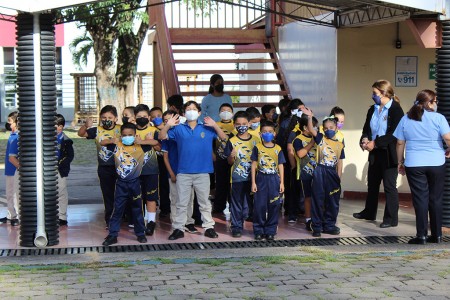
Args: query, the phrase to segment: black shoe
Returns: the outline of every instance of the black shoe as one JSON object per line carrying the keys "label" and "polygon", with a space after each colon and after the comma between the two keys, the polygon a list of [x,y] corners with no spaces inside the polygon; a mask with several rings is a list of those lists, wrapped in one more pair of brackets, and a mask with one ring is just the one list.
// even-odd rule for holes
{"label": "black shoe", "polygon": [[274,239],[274,235],[270,234],[269,234],[267,235],[266,236],[266,240],[269,241],[274,241],[275,237]]}
{"label": "black shoe", "polygon": [[146,239],[145,235],[140,235],[142,236],[138,236],[137,239],[139,243],[147,243],[147,237]]}
{"label": "black shoe", "polygon": [[155,233],[154,232],[156,224],[154,221],[149,221],[151,222],[148,222],[145,230],[145,234],[151,236]]}
{"label": "black shoe", "polygon": [[11,219],[10,223],[12,227],[13,226],[18,226],[19,224],[19,220],[17,219]]}
{"label": "black shoe", "polygon": [[385,223],[384,222],[380,224],[380,228],[386,228],[395,227],[399,224],[395,224]]}
{"label": "black shoe", "polygon": [[297,221],[297,217],[293,216],[290,216],[288,219],[288,223],[295,223]]}
{"label": "black shoe", "polygon": [[183,238],[184,236],[184,232],[178,229],[175,229],[169,237],[169,240],[176,240],[180,238]]}
{"label": "black shoe", "polygon": [[410,239],[408,242],[408,244],[416,244],[425,245],[427,241],[426,237],[417,237]]}
{"label": "black shoe", "polygon": [[189,233],[194,234],[198,233],[198,231],[195,226],[194,224],[188,224],[186,225],[185,226],[185,231]]}
{"label": "black shoe", "polygon": [[376,220],[376,218],[372,218],[368,217],[361,212],[359,213],[353,213],[353,217],[357,219],[360,219],[372,221]]}
{"label": "black shoe", "polygon": [[233,230],[232,233],[232,237],[236,238],[240,238],[242,235],[241,231],[237,230]]}
{"label": "black shoe", "polygon": [[311,219],[309,220],[305,223],[306,230],[309,231],[313,231],[312,228],[312,221]]}
{"label": "black shoe", "polygon": [[206,230],[204,234],[206,237],[213,238],[218,238],[218,235],[213,228],[210,228]]}
{"label": "black shoe", "polygon": [[7,222],[7,217],[3,217],[5,218],[0,218],[0,224],[8,223]]}
{"label": "black shoe", "polygon": [[442,236],[428,236],[426,240],[427,243],[441,243],[442,241]]}
{"label": "black shoe", "polygon": [[313,237],[321,237],[321,232],[319,231],[313,231],[312,234]]}
{"label": "black shoe", "polygon": [[67,220],[59,219],[59,225],[62,226],[67,226],[68,224]]}
{"label": "black shoe", "polygon": [[264,239],[264,236],[260,234],[258,234],[254,236],[254,238],[256,241],[260,241]]}
{"label": "black shoe", "polygon": [[340,233],[340,228],[336,226],[333,227],[329,229],[325,229],[324,228],[323,233],[333,235],[339,235]]}
{"label": "black shoe", "polygon": [[116,244],[117,242],[117,237],[109,235],[105,238],[105,239],[103,243],[101,244],[104,246],[109,246],[113,244]]}

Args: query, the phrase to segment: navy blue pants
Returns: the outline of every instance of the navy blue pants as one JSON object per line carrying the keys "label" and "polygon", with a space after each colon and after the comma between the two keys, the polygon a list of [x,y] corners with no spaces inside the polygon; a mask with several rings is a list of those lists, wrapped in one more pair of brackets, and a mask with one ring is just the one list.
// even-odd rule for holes
{"label": "navy blue pants", "polygon": [[291,172],[291,199],[289,205],[289,217],[297,217],[297,215],[304,211],[304,198],[302,189],[301,180],[297,178],[297,168],[294,168]]}
{"label": "navy blue pants", "polygon": [[335,167],[329,167],[322,165],[318,165],[314,172],[312,186],[312,201],[311,206],[312,228],[314,232],[320,232],[323,230],[332,230],[335,226],[339,209],[340,191],[341,193],[340,180]]}
{"label": "navy blue pants", "polygon": [[114,204],[114,208],[111,217],[109,225],[109,235],[117,237],[120,230],[120,226],[122,218],[128,199],[132,198],[132,216],[134,227],[134,231],[136,236],[140,236],[144,235],[145,226],[144,222],[142,206],[141,187],[139,178],[129,181],[117,180],[116,184]]}
{"label": "navy blue pants", "polygon": [[442,236],[442,203],[444,188],[445,165],[441,166],[408,167],[406,167],[406,173],[412,196],[413,204],[416,216],[416,228],[418,237],[426,237],[428,230],[428,212],[430,219],[431,236]]}
{"label": "navy blue pants", "polygon": [[110,166],[98,166],[98,174],[102,195],[105,211],[104,218],[107,225],[109,224],[110,218],[113,210],[115,193],[115,186],[117,175],[114,164]]}
{"label": "navy blue pants", "polygon": [[255,235],[265,234],[268,235],[275,235],[277,231],[279,209],[280,211],[281,200],[279,191],[280,187],[280,178],[278,174],[265,174],[258,172],[256,175],[256,179],[257,191],[254,195],[253,229]]}
{"label": "navy blue pants", "polygon": [[250,181],[246,181],[242,182],[236,182],[231,184],[231,203],[230,207],[231,217],[231,226],[232,230],[237,230],[242,231],[245,219],[248,217],[248,213],[249,209],[248,202],[250,201],[251,183]]}
{"label": "navy blue pants", "polygon": [[230,175],[231,167],[226,159],[222,159],[217,157],[215,164],[215,188],[216,190],[213,210],[216,212],[222,211],[226,208],[226,204],[230,198]]}
{"label": "navy blue pants", "polygon": [[157,174],[150,174],[148,175],[142,175],[139,177],[140,181],[141,188],[142,194],[142,200],[144,204],[148,201],[153,202],[157,202],[158,205],[159,197],[159,175]]}
{"label": "navy blue pants", "polygon": [[164,161],[163,156],[157,156],[158,161],[159,175],[159,192],[158,190],[159,196],[159,207],[161,211],[165,213],[170,214],[170,204],[169,191],[168,174]]}

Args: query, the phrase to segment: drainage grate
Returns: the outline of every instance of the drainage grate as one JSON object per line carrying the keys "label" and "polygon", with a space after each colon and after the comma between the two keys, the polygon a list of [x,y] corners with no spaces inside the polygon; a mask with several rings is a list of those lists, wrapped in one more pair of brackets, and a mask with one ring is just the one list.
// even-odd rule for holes
{"label": "drainage grate", "polygon": [[[36,256],[59,255],[84,254],[89,253],[113,253],[136,252],[145,252],[175,250],[235,249],[244,248],[286,247],[309,246],[336,246],[359,245],[399,244],[405,244],[413,236],[371,236],[367,237],[355,237],[311,239],[276,240],[271,242],[257,241],[241,241],[219,242],[178,243],[164,244],[128,245],[121,245],[105,247],[101,246],[85,247],[59,248],[35,249],[8,249],[0,250],[0,257],[15,256]],[[450,242],[450,236],[444,236],[442,242]]]}

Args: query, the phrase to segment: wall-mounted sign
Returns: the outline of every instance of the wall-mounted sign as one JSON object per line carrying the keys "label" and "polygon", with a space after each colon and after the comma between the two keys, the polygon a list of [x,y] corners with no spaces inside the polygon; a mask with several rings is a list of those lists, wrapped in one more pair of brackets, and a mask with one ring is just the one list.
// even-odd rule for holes
{"label": "wall-mounted sign", "polygon": [[429,66],[429,79],[432,80],[436,80],[436,64],[434,63],[430,63]]}
{"label": "wall-mounted sign", "polygon": [[400,87],[417,87],[417,66],[418,60],[417,56],[397,56],[395,64],[395,86]]}

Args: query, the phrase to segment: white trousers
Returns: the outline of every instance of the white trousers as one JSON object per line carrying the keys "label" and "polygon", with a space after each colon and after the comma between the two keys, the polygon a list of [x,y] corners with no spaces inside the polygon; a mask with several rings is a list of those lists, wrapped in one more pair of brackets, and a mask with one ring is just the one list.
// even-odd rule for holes
{"label": "white trousers", "polygon": [[14,176],[5,176],[6,180],[6,195],[8,212],[7,217],[9,219],[17,219],[18,217],[19,205],[18,206],[19,190],[19,175],[17,171],[16,171]]}
{"label": "white trousers", "polygon": [[66,178],[68,177],[61,177],[58,171],[58,195],[59,215],[59,219],[67,221],[67,216],[68,198],[68,194]]}

